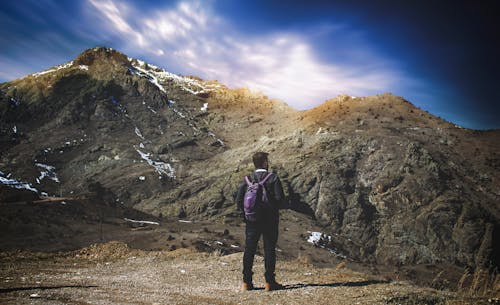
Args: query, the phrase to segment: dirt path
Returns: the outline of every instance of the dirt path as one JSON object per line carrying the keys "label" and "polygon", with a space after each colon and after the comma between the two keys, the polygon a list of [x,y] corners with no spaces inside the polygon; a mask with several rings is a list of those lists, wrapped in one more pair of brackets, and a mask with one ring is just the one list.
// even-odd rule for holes
{"label": "dirt path", "polygon": [[21,252],[0,254],[1,267],[0,276],[0,304],[7,304],[275,304],[459,304],[477,304],[483,300],[458,300],[455,294],[415,286],[405,282],[388,282],[343,268],[332,269],[314,267],[298,259],[291,261],[279,261],[277,266],[278,280],[287,286],[285,290],[269,292],[263,291],[263,266],[262,257],[257,257],[255,269],[255,284],[259,289],[247,292],[240,291],[242,253],[221,256],[216,253],[199,253],[189,249],[181,249],[174,251],[146,251],[129,249],[124,243],[113,242],[98,246],[92,246],[78,251],[56,254]]}

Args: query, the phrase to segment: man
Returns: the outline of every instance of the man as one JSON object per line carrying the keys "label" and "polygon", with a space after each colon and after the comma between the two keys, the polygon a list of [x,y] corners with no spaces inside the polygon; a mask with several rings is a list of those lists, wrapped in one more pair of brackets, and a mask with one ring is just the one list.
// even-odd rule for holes
{"label": "man", "polygon": [[[265,287],[266,291],[282,289],[284,287],[277,283],[275,279],[276,252],[275,250],[278,238],[279,208],[283,206],[284,198],[284,194],[281,182],[276,174],[268,172],[269,164],[268,157],[268,153],[262,152],[256,152],[252,158],[256,170],[247,178],[255,183],[267,178],[263,186],[267,194],[268,202],[264,204],[258,220],[254,222],[245,219],[246,225],[246,235],[245,248],[243,260],[243,291],[254,289],[252,278],[253,273],[252,271],[254,258],[259,240],[261,235],[263,236],[264,247],[265,277],[266,282]],[[239,211],[244,211],[244,199],[248,184],[246,180],[240,186],[236,198],[236,203]]]}

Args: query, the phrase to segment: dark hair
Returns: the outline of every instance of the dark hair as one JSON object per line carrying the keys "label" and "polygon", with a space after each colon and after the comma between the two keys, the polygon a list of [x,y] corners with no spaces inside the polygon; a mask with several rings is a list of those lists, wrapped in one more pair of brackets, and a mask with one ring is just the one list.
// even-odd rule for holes
{"label": "dark hair", "polygon": [[255,168],[263,168],[266,161],[268,161],[268,153],[262,152],[256,152],[252,157]]}

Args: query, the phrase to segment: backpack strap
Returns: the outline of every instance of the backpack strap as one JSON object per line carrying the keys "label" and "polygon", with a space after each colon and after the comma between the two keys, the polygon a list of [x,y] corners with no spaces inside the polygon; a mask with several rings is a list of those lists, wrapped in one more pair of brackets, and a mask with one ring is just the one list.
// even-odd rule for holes
{"label": "backpack strap", "polygon": [[260,185],[264,185],[266,181],[270,178],[270,175],[271,177],[273,173],[271,172],[269,173],[268,173],[266,177],[259,182]]}
{"label": "backpack strap", "polygon": [[[273,173],[271,172],[269,173],[265,176],[265,178],[258,182],[261,186],[264,185],[267,180],[271,177]],[[245,176],[244,178],[246,183],[247,183],[248,187],[249,186],[253,185],[253,183],[249,178],[249,176]]]}

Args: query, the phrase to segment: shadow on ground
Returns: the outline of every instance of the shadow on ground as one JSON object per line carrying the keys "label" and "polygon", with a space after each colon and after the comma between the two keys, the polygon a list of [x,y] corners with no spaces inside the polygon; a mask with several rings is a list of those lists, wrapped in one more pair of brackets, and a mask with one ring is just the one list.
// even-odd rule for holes
{"label": "shadow on ground", "polygon": [[350,287],[358,287],[371,285],[378,284],[382,284],[389,283],[389,281],[375,280],[371,280],[367,281],[351,282],[329,283],[323,283],[317,284],[319,283],[302,284],[304,283],[290,285],[286,285],[283,290],[288,290],[304,288],[311,287],[343,287],[341,286]]}
{"label": "shadow on ground", "polygon": [[38,290],[49,290],[53,289],[72,288],[96,288],[99,286],[85,285],[64,285],[60,286],[42,286],[22,287],[4,288],[0,288],[0,294],[3,293],[8,293],[16,291]]}

